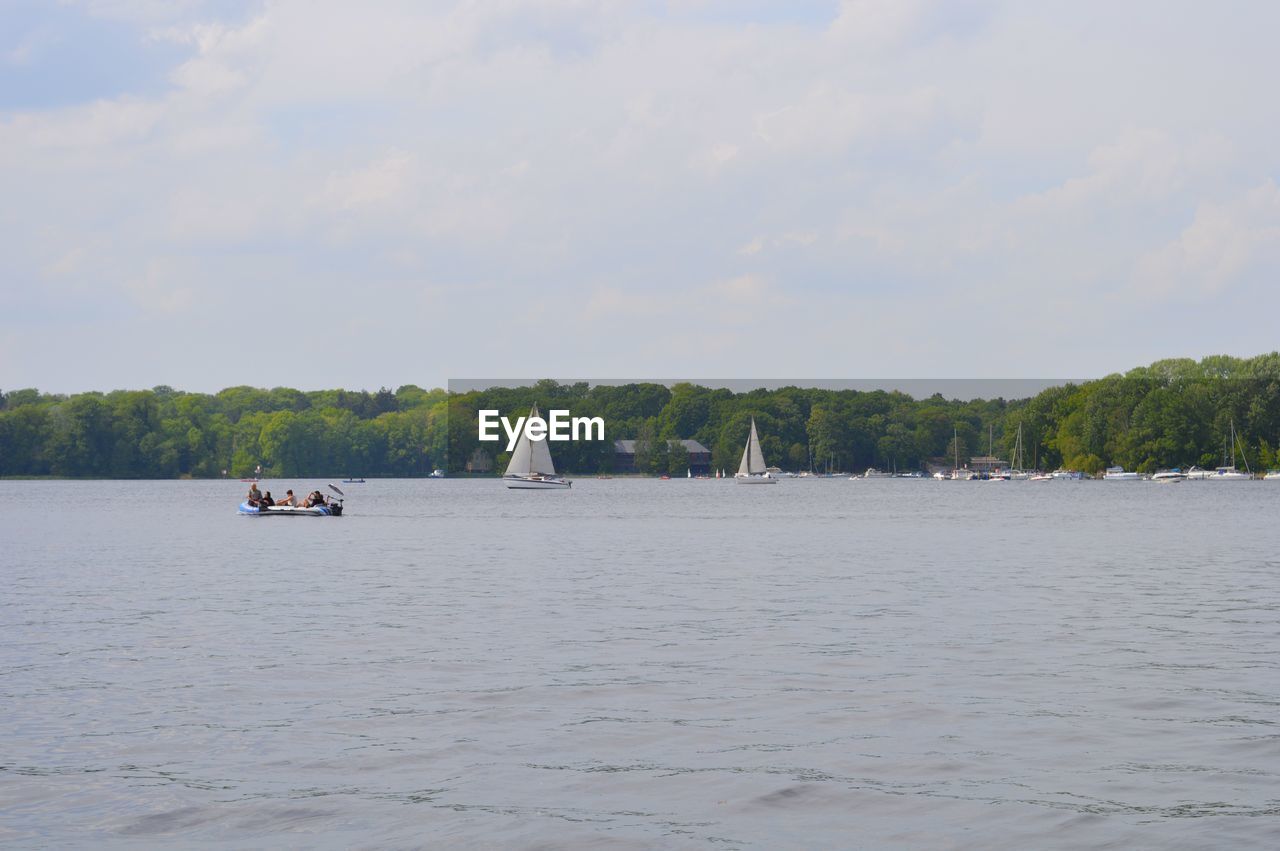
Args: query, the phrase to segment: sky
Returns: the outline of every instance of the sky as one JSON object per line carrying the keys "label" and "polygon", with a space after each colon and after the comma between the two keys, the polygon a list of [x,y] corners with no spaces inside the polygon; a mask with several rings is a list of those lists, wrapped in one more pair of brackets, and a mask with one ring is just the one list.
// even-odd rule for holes
{"label": "sky", "polygon": [[1107,375],[1163,358],[1270,352],[1280,293],[1280,116],[1272,87],[1280,75],[1280,5],[1251,2],[880,0],[571,0],[456,2],[0,0],[0,388],[72,392],[167,385],[205,393],[233,385],[374,388],[501,376],[793,378],[1022,378]]}

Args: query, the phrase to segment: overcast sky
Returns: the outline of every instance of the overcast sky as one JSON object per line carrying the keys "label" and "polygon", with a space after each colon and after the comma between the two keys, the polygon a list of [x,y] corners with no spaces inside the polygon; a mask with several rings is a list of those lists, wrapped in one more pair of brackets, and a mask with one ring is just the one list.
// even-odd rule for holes
{"label": "overcast sky", "polygon": [[491,376],[1038,377],[1103,375],[1169,356],[1250,355],[1275,348],[1280,266],[1280,114],[1273,86],[1280,77],[1280,4],[1249,2],[916,2],[912,0],[733,0],[481,2],[164,2],[160,0],[0,0],[0,390],[28,386],[59,392],[161,385],[208,391],[235,384],[368,388]]}

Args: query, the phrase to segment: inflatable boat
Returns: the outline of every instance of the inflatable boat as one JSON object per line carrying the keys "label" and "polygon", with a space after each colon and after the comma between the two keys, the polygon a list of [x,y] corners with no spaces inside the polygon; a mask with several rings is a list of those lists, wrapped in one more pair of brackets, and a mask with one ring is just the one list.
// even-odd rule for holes
{"label": "inflatable boat", "polygon": [[337,501],[327,505],[319,505],[311,507],[295,506],[252,506],[247,501],[241,503],[239,507],[239,513],[249,515],[276,516],[342,516],[342,503]]}
{"label": "inflatable boat", "polygon": [[268,516],[341,516],[343,511],[343,499],[346,495],[335,485],[330,483],[328,487],[338,498],[329,498],[326,504],[318,504],[310,507],[282,505],[251,505],[247,499],[239,505],[239,513],[245,515]]}

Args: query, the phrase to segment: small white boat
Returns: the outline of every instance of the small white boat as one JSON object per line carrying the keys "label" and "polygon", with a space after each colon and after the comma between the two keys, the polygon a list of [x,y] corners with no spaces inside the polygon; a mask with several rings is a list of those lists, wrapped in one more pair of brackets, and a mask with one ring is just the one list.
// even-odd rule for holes
{"label": "small white boat", "polygon": [[1083,472],[1074,470],[1069,470],[1060,468],[1050,473],[1049,478],[1056,480],[1065,480],[1076,481],[1083,480],[1084,476]]}
{"label": "small white boat", "polygon": [[444,470],[437,468],[432,471],[428,477],[435,479],[444,478],[445,474]]}
{"label": "small white boat", "polygon": [[1263,480],[1280,480],[1280,470],[1270,470],[1263,476]]}
{"label": "small white boat", "polygon": [[1036,473],[1028,478],[1029,481],[1052,481],[1054,477],[1050,474],[1040,473]]}
{"label": "small white boat", "polygon": [[959,469],[960,468],[952,470],[950,477],[951,480],[967,481],[976,479],[978,475],[976,472],[967,468]]}
{"label": "small white boat", "polygon": [[1178,483],[1187,480],[1187,474],[1176,468],[1171,470],[1163,470],[1159,471],[1153,475],[1151,481],[1162,484]]}
{"label": "small white boat", "polygon": [[1103,476],[1103,481],[1140,481],[1142,478],[1140,474],[1136,472],[1125,471],[1122,466],[1113,466],[1107,468]]}
{"label": "small white boat", "polygon": [[755,422],[752,417],[750,431],[741,461],[739,470],[735,476],[735,481],[742,484],[754,484],[777,483],[778,479],[772,476],[768,471],[759,443],[759,439]]}
{"label": "small white boat", "polygon": [[1211,471],[1194,466],[1187,471],[1187,478],[1191,480],[1204,481],[1243,481],[1252,480],[1252,474],[1237,470],[1234,466],[1226,466],[1218,467]]}
{"label": "small white boat", "polygon": [[863,472],[862,478],[867,479],[885,479],[894,477],[892,473],[884,471],[880,471],[872,466]]}
{"label": "small white boat", "polygon": [[947,472],[943,471],[939,471],[934,473],[932,477],[936,480],[942,481],[949,480],[950,476]]}
{"label": "small white boat", "polygon": [[[557,476],[546,439],[530,440],[526,431],[522,430],[503,478],[506,487],[510,489],[565,489],[571,487],[571,481]],[[535,404],[529,415],[530,420],[540,416]]]}

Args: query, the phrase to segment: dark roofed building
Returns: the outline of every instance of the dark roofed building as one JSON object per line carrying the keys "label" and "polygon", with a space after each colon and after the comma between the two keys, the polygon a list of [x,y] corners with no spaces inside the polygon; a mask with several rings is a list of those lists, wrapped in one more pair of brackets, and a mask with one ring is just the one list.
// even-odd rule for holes
{"label": "dark roofed building", "polygon": [[[696,440],[684,439],[671,442],[681,444],[688,453],[688,466],[694,475],[711,475],[711,451]],[[615,471],[621,473],[636,473],[635,453],[637,440],[614,440],[615,451],[614,466]]]}

